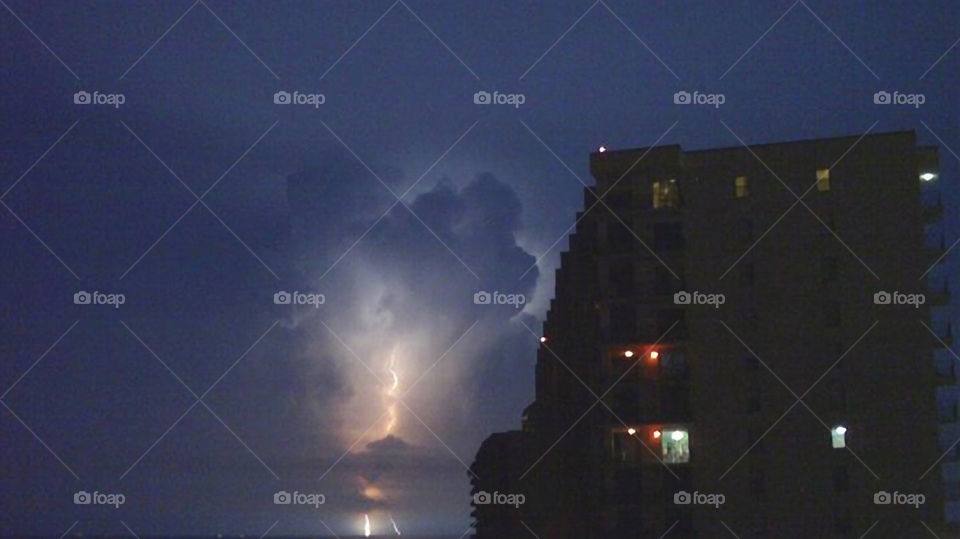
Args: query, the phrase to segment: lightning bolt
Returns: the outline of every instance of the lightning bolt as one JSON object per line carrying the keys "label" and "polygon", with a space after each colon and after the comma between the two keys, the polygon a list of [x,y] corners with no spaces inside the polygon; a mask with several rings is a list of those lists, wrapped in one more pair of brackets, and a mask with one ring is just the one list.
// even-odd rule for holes
{"label": "lightning bolt", "polygon": [[364,537],[370,537],[371,533],[371,527],[370,520],[368,514],[364,514]]}
{"label": "lightning bolt", "polygon": [[392,378],[392,385],[386,389],[386,396],[388,401],[387,410],[388,418],[385,431],[385,436],[392,434],[398,422],[397,405],[395,401],[400,381],[399,376],[395,368],[396,360],[396,352],[391,352],[388,370]]}
{"label": "lightning bolt", "polygon": [[396,522],[392,516],[393,515],[388,515],[394,530],[398,536],[402,535]]}

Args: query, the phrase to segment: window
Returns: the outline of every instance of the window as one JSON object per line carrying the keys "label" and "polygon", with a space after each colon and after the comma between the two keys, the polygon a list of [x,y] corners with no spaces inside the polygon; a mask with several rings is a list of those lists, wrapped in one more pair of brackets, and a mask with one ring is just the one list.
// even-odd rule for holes
{"label": "window", "polygon": [[750,489],[755,501],[761,501],[764,499],[765,489],[765,475],[762,468],[755,465],[751,465],[749,473],[749,479]]}
{"label": "window", "polygon": [[849,509],[845,509],[840,516],[837,517],[835,521],[835,528],[837,533],[843,535],[850,534],[853,529],[852,518]]}
{"label": "window", "polygon": [[759,322],[759,315],[756,309],[751,307],[746,309],[744,313],[744,320],[746,324],[750,329],[755,330],[758,328]]}
{"label": "window", "polygon": [[[657,339],[664,338],[670,340],[683,340],[688,337],[688,333],[685,318],[685,309],[663,309],[658,311],[657,316],[657,335],[653,338]],[[670,335],[667,336],[668,330]]]}
{"label": "window", "polygon": [[830,169],[819,169],[816,171],[816,175],[817,183],[816,181],[817,190],[822,192],[830,190]]}
{"label": "window", "polygon": [[653,224],[653,237],[654,249],[658,251],[673,250],[681,250],[685,248],[685,241],[682,224],[678,222],[662,222]]}
{"label": "window", "polygon": [[622,463],[635,463],[639,462],[639,457],[637,449],[639,445],[634,436],[625,431],[619,431],[613,433],[613,458],[615,462]]}
{"label": "window", "polygon": [[689,386],[682,384],[666,384],[660,390],[659,409],[653,412],[658,413],[665,417],[669,417],[675,420],[691,420],[690,393]]}
{"label": "window", "polygon": [[833,282],[837,279],[838,267],[838,263],[836,258],[831,256],[823,257],[821,261],[821,277],[823,283]]}
{"label": "window", "polygon": [[662,265],[654,266],[654,293],[658,295],[672,295],[676,292],[683,290],[684,286],[682,277],[679,279],[672,273]]}
{"label": "window", "polygon": [[748,179],[745,175],[736,177],[734,182],[735,190],[735,194],[736,198],[743,198],[747,197],[749,193],[749,188]]}
{"label": "window", "polygon": [[632,251],[634,241],[635,237],[630,229],[628,224],[617,221],[612,221],[607,223],[606,227],[607,239],[607,246],[610,253],[628,253]]}
{"label": "window", "polygon": [[627,262],[613,264],[609,269],[610,290],[613,295],[618,296],[631,296],[634,292],[634,282],[633,265]]}
{"label": "window", "polygon": [[836,465],[833,471],[833,476],[834,492],[847,492],[849,489],[849,476],[846,464]]}
{"label": "window", "polygon": [[636,325],[636,312],[632,304],[624,303],[619,303],[610,305],[610,339],[619,342],[629,342],[635,337]]}
{"label": "window", "polygon": [[677,185],[675,179],[671,179],[664,181],[656,181],[652,183],[653,204],[653,208],[657,209],[661,207],[666,207],[677,208],[679,205],[679,195]]}
{"label": "window", "polygon": [[605,205],[613,212],[621,216],[629,212],[632,200],[631,192],[627,191],[619,191],[615,193],[612,193],[605,197],[607,203]]}
{"label": "window", "polygon": [[831,437],[832,447],[835,449],[846,448],[845,439],[845,435],[847,431],[846,427],[839,425],[831,429]]}
{"label": "window", "polygon": [[[828,405],[831,410],[838,411],[846,411],[846,387],[842,381],[838,379],[829,379],[825,382],[828,393]],[[837,372],[835,376],[839,375],[841,373]]]}
{"label": "window", "polygon": [[766,452],[766,447],[763,441],[764,431],[750,427],[747,431],[747,442],[745,447],[744,445],[745,450],[748,448],[753,448],[748,450],[750,452],[754,455],[764,455]]}
{"label": "window", "polygon": [[672,379],[687,379],[689,372],[684,352],[677,350],[672,350],[661,354],[660,359],[660,365],[661,373],[664,377]]}
{"label": "window", "polygon": [[749,390],[747,398],[747,413],[757,413],[761,411],[762,405],[761,393],[759,387],[754,386]]}
{"label": "window", "polygon": [[668,464],[689,462],[690,458],[689,441],[689,432],[685,429],[666,429],[662,431],[661,441],[663,462]]}
{"label": "window", "polygon": [[740,266],[739,270],[740,280],[740,284],[744,286],[750,286],[754,284],[754,265],[751,263],[745,263]]}
{"label": "window", "polygon": [[753,225],[752,220],[744,218],[739,220],[737,226],[737,236],[740,241],[745,242],[749,242],[753,240]]}
{"label": "window", "polygon": [[960,501],[960,483],[953,481],[944,483],[944,494],[946,499],[950,501]]}

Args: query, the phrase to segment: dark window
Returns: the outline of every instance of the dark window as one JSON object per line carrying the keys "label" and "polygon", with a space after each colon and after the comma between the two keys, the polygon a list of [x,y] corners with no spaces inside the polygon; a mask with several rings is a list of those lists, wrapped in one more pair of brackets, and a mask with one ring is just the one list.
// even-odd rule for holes
{"label": "dark window", "polygon": [[956,501],[960,500],[960,482],[952,481],[944,484],[944,495],[947,500],[952,501]]}
{"label": "dark window", "polygon": [[740,284],[746,286],[750,286],[754,284],[754,267],[753,263],[746,262],[741,264],[739,269],[740,279]]}
{"label": "dark window", "polygon": [[753,226],[752,220],[744,218],[739,220],[737,226],[737,236],[740,242],[748,242],[753,241],[754,237]]}
{"label": "dark window", "polygon": [[826,283],[835,281],[837,278],[838,268],[837,259],[834,257],[824,257],[821,262],[821,270],[822,282]]}
{"label": "dark window", "polygon": [[640,418],[640,401],[638,392],[628,386],[617,390],[614,397],[614,409],[618,417],[625,422],[638,421]]}
{"label": "dark window", "polygon": [[626,431],[614,432],[612,446],[613,454],[612,456],[614,461],[620,463],[639,463],[639,458],[638,448],[640,444],[634,436],[629,435]]}
{"label": "dark window", "polygon": [[835,524],[836,531],[841,534],[849,534],[853,531],[852,523],[852,519],[848,509],[846,510],[836,519]]}
{"label": "dark window", "polygon": [[836,328],[841,325],[841,310],[839,304],[834,301],[829,301],[824,306],[824,320],[825,324],[831,327]]}
{"label": "dark window", "polygon": [[634,279],[633,266],[628,262],[623,262],[612,265],[609,270],[610,281],[612,293],[619,297],[634,295]]}
{"label": "dark window", "polygon": [[752,428],[747,430],[747,443],[746,447],[749,448],[752,446],[752,450],[750,452],[756,455],[761,455],[765,453],[765,449],[763,441],[760,437],[764,434],[764,430],[759,430]]}
{"label": "dark window", "polygon": [[[684,339],[687,338],[687,329],[685,321],[685,310],[681,309],[669,309],[658,311],[658,338],[662,336],[664,340]],[[669,329],[669,334],[666,333]]]}
{"label": "dark window", "polygon": [[849,489],[849,481],[848,470],[845,465],[837,465],[833,471],[833,483],[835,492],[847,492]]}
{"label": "dark window", "polygon": [[751,466],[749,482],[750,489],[755,501],[759,501],[763,500],[765,492],[765,479],[763,470],[757,466]]}
{"label": "dark window", "polygon": [[753,308],[748,308],[744,314],[744,319],[747,325],[752,329],[757,329],[759,320],[759,316],[757,311]]}
{"label": "dark window", "polygon": [[662,417],[671,421],[685,421],[690,419],[690,405],[689,390],[687,386],[666,386],[661,388],[660,399],[660,412]]}
{"label": "dark window", "polygon": [[669,379],[686,379],[689,375],[689,371],[685,355],[682,351],[675,350],[666,352],[661,354],[660,365],[661,375]]}
{"label": "dark window", "polygon": [[760,412],[762,405],[761,393],[759,387],[754,386],[750,389],[748,393],[747,400],[747,413],[755,413]]}
{"label": "dark window", "polygon": [[668,269],[661,265],[654,266],[654,292],[658,295],[672,295],[684,288],[683,281],[674,276]]}
{"label": "dark window", "polygon": [[618,221],[611,221],[606,224],[607,236],[607,240],[608,252],[613,253],[627,253],[631,252],[635,238],[632,232],[627,225]]}
{"label": "dark window", "polygon": [[628,342],[634,340],[636,329],[636,312],[632,304],[614,304],[610,306],[610,336],[612,340],[619,342]]}
{"label": "dark window", "polygon": [[685,241],[683,232],[682,223],[676,222],[653,223],[654,248],[659,251],[670,250],[681,250],[685,248]]}
{"label": "dark window", "polygon": [[[838,411],[846,411],[846,389],[844,384],[839,379],[833,379],[827,384],[828,392],[829,407],[833,410]],[[836,377],[839,373],[833,371],[832,375]]]}
{"label": "dark window", "polygon": [[603,201],[610,209],[622,218],[625,216],[631,207],[632,197],[630,192],[614,192],[604,197]]}

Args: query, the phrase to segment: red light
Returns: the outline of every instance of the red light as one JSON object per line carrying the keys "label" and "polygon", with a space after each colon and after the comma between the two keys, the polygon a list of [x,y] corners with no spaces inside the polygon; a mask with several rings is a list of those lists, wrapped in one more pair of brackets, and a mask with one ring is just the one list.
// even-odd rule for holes
{"label": "red light", "polygon": [[659,352],[658,352],[655,350],[651,351],[650,351],[649,355],[650,359],[655,360],[657,360],[659,356]]}
{"label": "red light", "polygon": [[660,439],[662,435],[662,432],[658,429],[657,429],[653,431],[652,435],[654,439]]}

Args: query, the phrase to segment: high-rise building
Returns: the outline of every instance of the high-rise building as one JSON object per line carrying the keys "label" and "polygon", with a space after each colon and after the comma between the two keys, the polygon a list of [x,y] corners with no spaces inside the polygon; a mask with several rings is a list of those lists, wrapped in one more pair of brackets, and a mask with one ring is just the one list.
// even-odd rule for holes
{"label": "high-rise building", "polygon": [[674,145],[630,150],[602,150],[589,156],[595,186],[585,189],[585,204],[556,274],[556,292],[545,321],[536,366],[536,400],[524,413],[522,430],[488,438],[474,463],[474,493],[524,494],[522,506],[484,498],[475,507],[477,537],[609,538],[627,537],[862,537],[920,537],[944,530],[943,444],[938,445],[937,385],[954,384],[951,367],[935,369],[934,350],[951,341],[949,326],[931,324],[930,309],[946,301],[945,289],[929,286],[944,246],[927,238],[925,223],[938,212],[925,207],[926,190],[939,176],[936,148],[917,146],[915,132],[890,133],[691,151]]}

